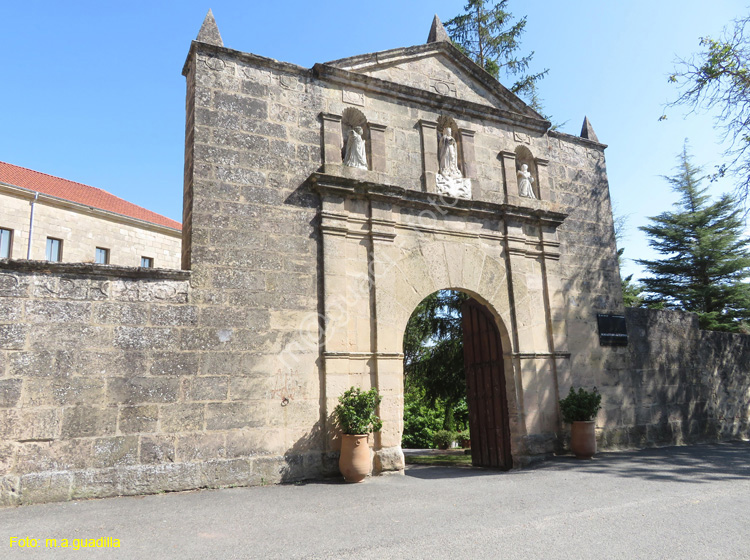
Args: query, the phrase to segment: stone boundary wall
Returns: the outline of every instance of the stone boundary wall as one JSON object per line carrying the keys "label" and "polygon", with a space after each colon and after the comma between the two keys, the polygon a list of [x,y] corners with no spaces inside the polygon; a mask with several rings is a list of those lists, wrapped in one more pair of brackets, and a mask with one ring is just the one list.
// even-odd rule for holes
{"label": "stone boundary wall", "polygon": [[629,342],[629,366],[605,381],[603,407],[598,420],[600,446],[605,449],[676,445],[750,438],[750,336],[699,330],[697,315],[675,311],[659,311],[628,307],[626,314]]}
{"label": "stone boundary wall", "polygon": [[190,303],[189,272],[96,265],[4,260],[0,264],[0,506],[221,486],[262,484],[264,479],[278,481],[278,464],[250,458],[252,442],[226,434],[239,413],[237,402],[226,404],[230,383],[226,376],[200,375],[200,350],[206,345],[192,326],[196,323],[200,308]]}

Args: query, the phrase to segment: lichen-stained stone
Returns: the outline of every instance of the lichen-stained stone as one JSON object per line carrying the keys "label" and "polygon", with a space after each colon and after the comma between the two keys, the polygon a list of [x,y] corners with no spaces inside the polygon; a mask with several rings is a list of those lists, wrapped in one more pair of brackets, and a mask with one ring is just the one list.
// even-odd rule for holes
{"label": "lichen-stained stone", "polygon": [[27,334],[29,330],[29,326],[22,324],[0,324],[0,348],[5,349],[19,350],[24,348]]}
{"label": "lichen-stained stone", "polygon": [[15,407],[19,402],[21,395],[21,389],[23,381],[20,379],[0,379],[0,407]]}
{"label": "lichen-stained stone", "polygon": [[227,399],[229,381],[227,377],[223,376],[211,376],[207,377],[199,377],[188,380],[185,390],[185,400],[193,402],[210,401],[223,401]]}
{"label": "lichen-stained stone", "polygon": [[146,465],[150,464],[171,463],[175,462],[175,444],[176,440],[175,436],[169,435],[151,435],[147,436],[141,436],[140,441],[140,463]]}
{"label": "lichen-stained stone", "polygon": [[140,377],[118,378],[107,378],[106,390],[107,394],[107,402],[111,404],[126,404],[130,405],[144,403],[166,403],[175,402],[179,395],[179,380],[175,378],[160,378]]}
{"label": "lichen-stained stone", "polygon": [[92,304],[88,302],[67,302],[47,301],[43,300],[27,302],[25,308],[25,314],[28,320],[33,323],[87,323],[90,319]]}
{"label": "lichen-stained stone", "polygon": [[114,434],[117,422],[117,409],[114,407],[74,406],[63,409],[63,416],[61,436],[65,438],[100,436]]}
{"label": "lichen-stained stone", "polygon": [[212,459],[224,458],[226,453],[225,434],[221,433],[210,433],[203,432],[195,433],[181,434],[177,436],[176,453],[176,460],[180,462],[199,462]]}
{"label": "lichen-stained stone", "polygon": [[166,376],[174,376],[193,375],[197,374],[198,370],[199,357],[197,353],[189,352],[166,352],[155,355],[150,371],[151,375]]}
{"label": "lichen-stained stone", "polygon": [[138,436],[115,436],[113,437],[98,438],[93,441],[92,448],[92,464],[93,468],[98,469],[138,464]]}
{"label": "lichen-stained stone", "polygon": [[24,389],[22,403],[24,407],[45,406],[65,406],[87,404],[101,402],[104,398],[105,381],[99,378],[79,377],[71,377],[60,378],[28,379],[24,380]]}
{"label": "lichen-stained stone", "polygon": [[20,478],[17,476],[10,475],[12,476],[0,476],[0,506],[5,507],[18,505],[20,501]]}
{"label": "lichen-stained stone", "polygon": [[214,431],[266,426],[267,413],[267,409],[265,405],[262,401],[250,401],[248,402],[216,403],[208,403],[206,406],[206,429]]}
{"label": "lichen-stained stone", "polygon": [[49,473],[37,473],[24,475],[20,477],[20,503],[26,504],[62,501],[66,501],[70,499],[71,490],[72,474],[65,472],[53,472]]}
{"label": "lichen-stained stone", "polygon": [[199,431],[203,429],[204,425],[204,419],[205,405],[196,403],[182,404],[178,404],[169,404],[160,406],[160,422],[161,430],[166,433],[173,433]]}
{"label": "lichen-stained stone", "polygon": [[126,350],[167,350],[176,349],[179,345],[179,332],[175,328],[159,327],[115,327],[114,336],[114,347]]}
{"label": "lichen-stained stone", "polygon": [[156,432],[159,418],[159,412],[158,405],[150,405],[120,406],[118,412],[118,432],[125,434],[132,434]]}
{"label": "lichen-stained stone", "polygon": [[7,442],[0,444],[0,479],[1,481],[3,476],[13,471],[16,461],[16,452],[19,445],[14,443]]}

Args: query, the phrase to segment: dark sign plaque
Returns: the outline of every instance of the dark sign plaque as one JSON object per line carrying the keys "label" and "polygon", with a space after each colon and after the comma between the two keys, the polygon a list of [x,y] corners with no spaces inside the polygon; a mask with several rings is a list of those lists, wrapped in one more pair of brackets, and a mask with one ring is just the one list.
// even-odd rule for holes
{"label": "dark sign plaque", "polygon": [[628,338],[625,317],[621,315],[602,314],[598,314],[597,317],[599,336],[601,346],[627,346],[628,342]]}

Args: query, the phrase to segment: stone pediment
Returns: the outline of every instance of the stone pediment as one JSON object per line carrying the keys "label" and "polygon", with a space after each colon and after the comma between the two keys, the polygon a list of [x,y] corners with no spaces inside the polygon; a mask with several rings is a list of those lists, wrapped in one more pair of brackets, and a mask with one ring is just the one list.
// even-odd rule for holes
{"label": "stone pediment", "polygon": [[448,42],[435,42],[413,47],[396,49],[335,60],[325,65],[431,93],[436,95],[487,106],[522,115],[528,118],[544,121],[544,118]]}

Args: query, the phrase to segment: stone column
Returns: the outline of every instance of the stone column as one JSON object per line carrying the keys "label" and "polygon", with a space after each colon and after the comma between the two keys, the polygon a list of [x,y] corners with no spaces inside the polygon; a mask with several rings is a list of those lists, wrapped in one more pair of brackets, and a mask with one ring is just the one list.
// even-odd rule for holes
{"label": "stone column", "polygon": [[428,121],[423,119],[419,121],[421,135],[423,168],[423,183],[425,192],[432,193],[436,193],[436,175],[439,171],[438,161],[437,122]]}
{"label": "stone column", "polygon": [[550,189],[548,171],[549,160],[539,158],[535,158],[538,176],[538,180],[539,200],[550,200]]}
{"label": "stone column", "polygon": [[370,135],[371,170],[376,172],[385,173],[386,171],[386,145],[385,134],[386,126],[372,123],[368,123]]}
{"label": "stone column", "polygon": [[341,124],[342,116],[325,113],[321,113],[321,117],[323,125],[323,162],[326,167],[330,165],[342,166],[342,153],[341,155],[342,145]]}
{"label": "stone column", "polygon": [[516,164],[516,156],[515,152],[503,151],[500,154],[503,167],[504,179],[504,202],[508,202],[508,196],[519,196],[517,177]]}

